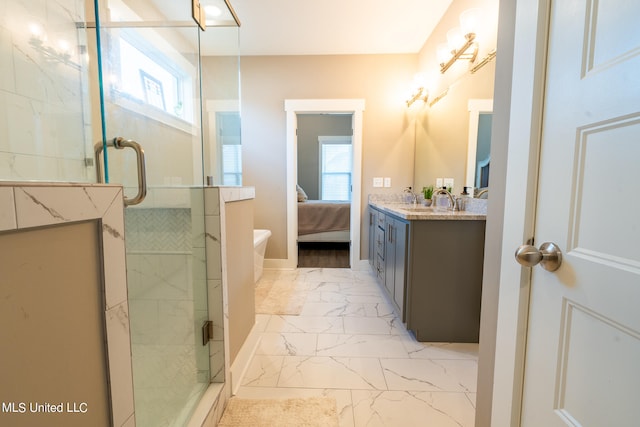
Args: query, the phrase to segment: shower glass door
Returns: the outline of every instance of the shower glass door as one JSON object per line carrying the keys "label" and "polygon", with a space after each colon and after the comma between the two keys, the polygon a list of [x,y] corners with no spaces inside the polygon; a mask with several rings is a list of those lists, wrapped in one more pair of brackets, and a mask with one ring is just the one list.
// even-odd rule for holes
{"label": "shower glass door", "polygon": [[[125,232],[136,422],[138,426],[184,426],[211,380],[208,343],[203,344],[202,329],[208,315],[205,252],[201,115],[200,30],[191,17],[190,2],[157,1],[123,0],[102,0],[99,5],[98,57],[101,61],[101,119],[104,125],[103,135],[96,140],[112,141],[117,137],[137,142],[144,150],[147,192],[143,202],[125,208]],[[101,153],[106,181],[123,185],[126,198],[132,199],[138,195],[138,162],[135,150],[107,148]]]}

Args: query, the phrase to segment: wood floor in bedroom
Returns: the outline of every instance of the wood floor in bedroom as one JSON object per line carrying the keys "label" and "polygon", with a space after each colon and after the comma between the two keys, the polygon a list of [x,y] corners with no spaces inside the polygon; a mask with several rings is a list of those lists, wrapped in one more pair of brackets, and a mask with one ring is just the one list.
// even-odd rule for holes
{"label": "wood floor in bedroom", "polygon": [[298,243],[298,268],[349,268],[349,242],[310,242],[308,243]]}

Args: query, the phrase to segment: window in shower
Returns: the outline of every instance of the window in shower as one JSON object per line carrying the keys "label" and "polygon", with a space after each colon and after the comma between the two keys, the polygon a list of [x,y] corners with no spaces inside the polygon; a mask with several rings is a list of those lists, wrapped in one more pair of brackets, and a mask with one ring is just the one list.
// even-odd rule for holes
{"label": "window in shower", "polygon": [[171,64],[171,60],[165,55],[145,46],[149,43],[135,30],[122,30],[119,40],[118,59],[119,65],[118,74],[111,77],[111,81],[115,83],[114,90],[119,91],[121,95],[145,104],[192,123],[193,119],[193,113],[184,107],[184,92],[190,93],[191,85],[191,78],[183,71]]}
{"label": "window in shower", "polygon": [[142,20],[138,14],[122,2],[111,1],[111,5],[117,5],[117,11],[112,7],[112,18],[114,22],[109,33],[109,67],[105,79],[112,102],[122,107],[176,128],[193,133],[192,127],[198,122],[191,99],[197,84],[193,77],[198,75],[198,70],[194,66],[192,46],[185,45],[182,36],[170,27],[144,26],[138,25]]}

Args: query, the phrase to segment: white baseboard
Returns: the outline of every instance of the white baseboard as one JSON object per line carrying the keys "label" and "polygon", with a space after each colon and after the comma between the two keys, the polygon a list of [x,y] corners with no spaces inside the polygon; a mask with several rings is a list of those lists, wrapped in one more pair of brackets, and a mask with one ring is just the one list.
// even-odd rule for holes
{"label": "white baseboard", "polygon": [[261,336],[261,331],[263,327],[256,322],[238,353],[234,361],[230,367],[230,377],[231,391],[232,395],[236,394],[242,382],[242,380],[248,368],[252,358],[260,342]]}

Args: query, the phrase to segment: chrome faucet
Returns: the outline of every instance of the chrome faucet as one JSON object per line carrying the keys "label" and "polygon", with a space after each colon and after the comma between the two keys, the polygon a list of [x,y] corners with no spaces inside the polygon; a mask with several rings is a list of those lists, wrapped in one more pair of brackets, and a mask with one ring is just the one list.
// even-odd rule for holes
{"label": "chrome faucet", "polygon": [[475,198],[480,198],[486,193],[488,198],[488,189],[486,188],[477,192],[477,195],[476,193]]}
{"label": "chrome faucet", "polygon": [[417,205],[418,203],[418,195],[411,190],[411,187],[408,187],[404,189],[404,193],[410,196],[414,205]]}
{"label": "chrome faucet", "polygon": [[454,210],[455,208],[455,201],[451,193],[447,190],[443,188],[439,188],[434,191],[433,196],[434,201],[435,201],[435,197],[440,194],[445,194],[448,196],[449,202],[449,209]]}
{"label": "chrome faucet", "polygon": [[412,192],[411,194],[412,198],[412,203],[415,205],[419,204],[418,203],[418,196],[417,194]]}

